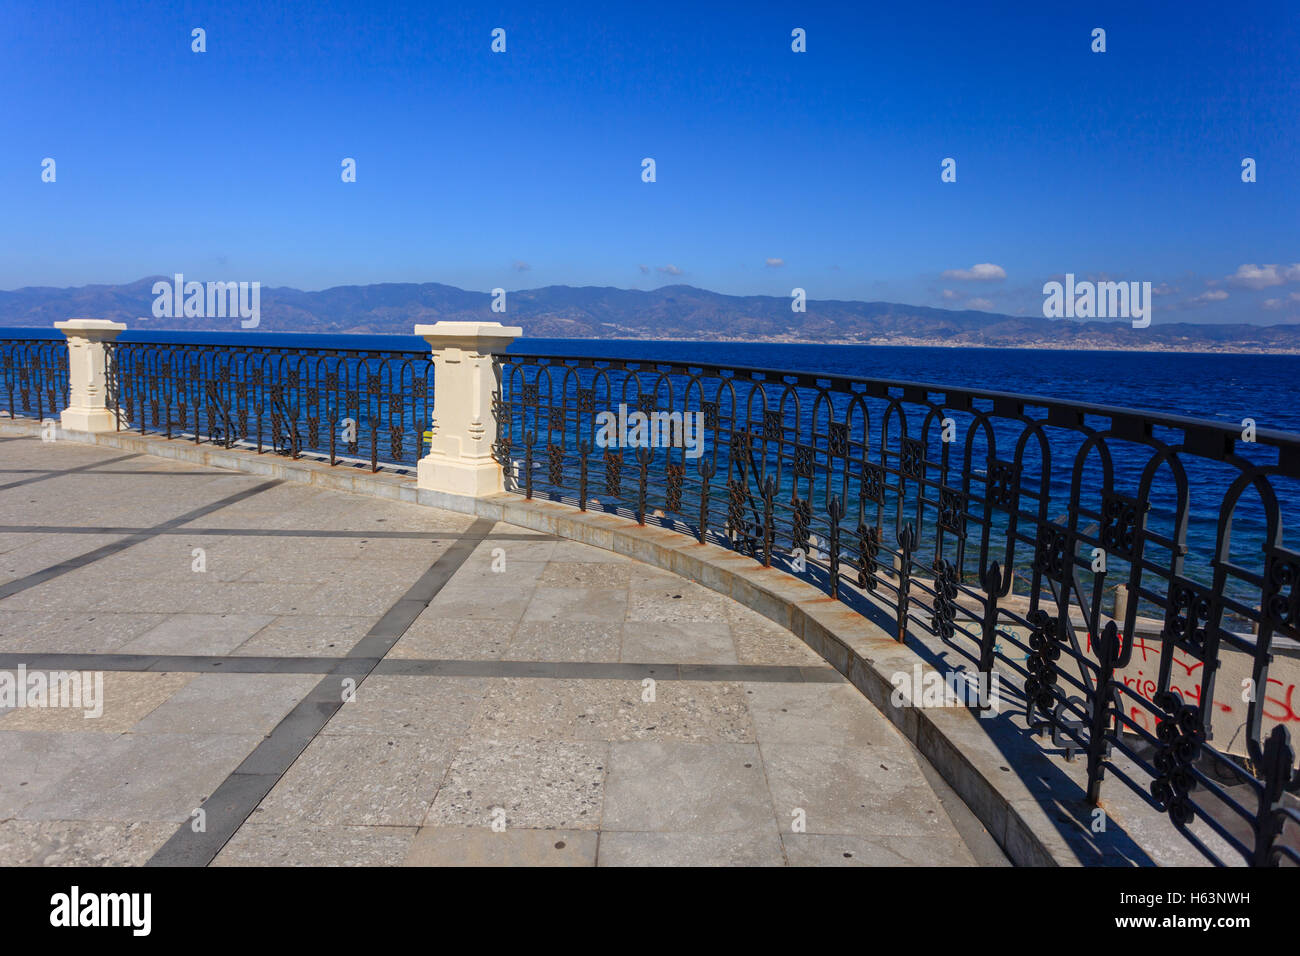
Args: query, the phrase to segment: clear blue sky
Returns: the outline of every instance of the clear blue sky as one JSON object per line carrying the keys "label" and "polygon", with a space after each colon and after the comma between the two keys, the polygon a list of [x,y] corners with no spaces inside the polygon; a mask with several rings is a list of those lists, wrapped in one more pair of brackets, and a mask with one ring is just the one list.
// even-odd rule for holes
{"label": "clear blue sky", "polygon": [[[1300,322],[1300,3],[845,3],[810,12],[807,4],[626,4],[390,3],[0,3],[0,288],[125,282],[157,273],[315,288],[386,281],[436,281],[479,290],[565,284],[651,288],[679,281],[724,292],[872,299],[1038,313],[1043,282],[1064,272],[1154,282],[1158,319]],[[988,262],[1006,278],[962,279],[952,273]],[[957,159],[957,183],[940,183],[942,158]],[[1257,159],[1258,183],[1241,183],[1240,162]],[[342,158],[357,159],[357,183],[340,181]],[[1092,28],[1107,29],[1107,52],[1090,52]],[[657,183],[641,182],[642,157],[657,160]],[[507,30],[507,52],[490,52],[492,28]],[[191,53],[192,28],[206,29],[207,53]],[[807,53],[791,52],[792,28],[807,30]],[[43,158],[56,159],[57,182],[41,182]]]}

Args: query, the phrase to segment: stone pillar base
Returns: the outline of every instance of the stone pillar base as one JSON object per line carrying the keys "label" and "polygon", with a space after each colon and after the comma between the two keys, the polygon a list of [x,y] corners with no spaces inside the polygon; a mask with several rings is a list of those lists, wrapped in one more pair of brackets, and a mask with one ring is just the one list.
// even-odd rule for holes
{"label": "stone pillar base", "polygon": [[417,463],[417,486],[422,489],[472,497],[481,497],[504,491],[501,467],[494,461],[478,464],[471,464],[427,455]]}
{"label": "stone pillar base", "polygon": [[104,408],[68,408],[61,413],[60,424],[63,429],[70,431],[90,432],[94,433],[115,431],[117,426],[115,421],[113,412]]}

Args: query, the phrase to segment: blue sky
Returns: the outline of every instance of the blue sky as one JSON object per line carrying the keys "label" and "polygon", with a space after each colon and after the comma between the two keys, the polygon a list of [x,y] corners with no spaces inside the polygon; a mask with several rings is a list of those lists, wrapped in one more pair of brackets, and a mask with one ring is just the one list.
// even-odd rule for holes
{"label": "blue sky", "polygon": [[[1300,5],[1180,3],[841,4],[619,4],[247,3],[0,3],[0,288],[124,282],[160,273],[308,288],[387,281],[436,281],[478,290],[565,284],[649,288],[680,282],[729,293],[870,299],[1038,314],[1044,282],[1063,273],[1153,282],[1157,320],[1300,322]],[[957,159],[957,183],[939,181],[944,157]],[[1258,182],[1241,182],[1242,158],[1256,159]],[[341,182],[342,158],[356,158],[357,182]],[[791,29],[806,30],[807,53],[791,52]],[[1106,29],[1106,53],[1090,51],[1092,28]],[[655,158],[657,182],[641,182],[642,158]],[[490,52],[494,27],[506,29],[506,53]],[[206,30],[206,53],[191,52],[192,28]],[[56,160],[56,182],[41,182],[43,158]]]}

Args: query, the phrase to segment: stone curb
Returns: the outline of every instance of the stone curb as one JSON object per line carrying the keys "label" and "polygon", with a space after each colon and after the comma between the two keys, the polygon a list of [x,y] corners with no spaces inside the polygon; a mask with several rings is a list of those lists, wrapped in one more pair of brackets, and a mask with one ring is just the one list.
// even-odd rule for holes
{"label": "stone curb", "polygon": [[[981,821],[1014,864],[1032,866],[1082,865],[1080,859],[1051,818],[1061,804],[1076,802],[1083,793],[1054,798],[1032,783],[1037,768],[1051,770],[1052,764],[1039,747],[1021,735],[1014,759],[1006,753],[1008,740],[995,740],[971,711],[962,707],[928,708],[893,705],[891,675],[921,665],[923,673],[935,670],[920,655],[859,614],[809,584],[724,549],[663,528],[636,525],[628,519],[506,493],[474,498],[418,489],[413,476],[370,472],[368,466],[334,465],[306,460],[290,461],[276,455],[124,432],[68,432],[59,428],[57,438],[348,492],[406,501],[505,522],[622,554],[674,573],[730,597],[792,631],[859,689],[918,749]],[[0,436],[39,436],[40,423],[18,419],[0,422]],[[1022,764],[1018,773],[1005,772],[1011,758]]]}

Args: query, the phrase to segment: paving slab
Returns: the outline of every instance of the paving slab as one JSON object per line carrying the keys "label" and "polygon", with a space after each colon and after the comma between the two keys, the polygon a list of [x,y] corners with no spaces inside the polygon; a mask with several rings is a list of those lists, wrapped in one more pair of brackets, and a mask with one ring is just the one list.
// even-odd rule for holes
{"label": "paving slab", "polygon": [[220,673],[216,674],[186,675],[193,678],[132,728],[135,733],[229,734],[266,735],[320,680],[315,676],[299,675]]}
{"label": "paving slab", "polygon": [[224,613],[208,613],[182,612],[170,615],[155,627],[121,646],[119,652],[131,654],[198,654],[223,655],[231,652],[276,619],[274,615],[233,611]]}
{"label": "paving slab", "polygon": [[837,834],[785,833],[781,837],[788,863],[793,866],[868,866],[872,867],[917,866],[926,867],[977,866],[976,860],[965,846],[922,838],[912,834],[870,836]]}
{"label": "paving slab", "polygon": [[[60,732],[67,734],[120,734],[137,728],[140,722],[196,679],[195,674],[156,672],[102,671],[81,671],[82,682],[93,685],[99,713],[90,715],[84,706],[33,708],[18,708],[4,712],[0,719],[0,731]],[[62,668],[55,673],[67,673]],[[82,703],[92,703],[83,697]]]}
{"label": "paving slab", "polygon": [[324,826],[300,822],[293,825],[250,823],[242,827],[213,860],[213,866],[313,866],[396,866],[402,863],[416,835],[415,827],[363,826]]}
{"label": "paving slab", "polygon": [[643,680],[586,679],[503,679],[492,684],[471,729],[474,735],[493,738],[619,741],[647,739],[666,740],[753,742],[754,732],[742,687],[738,683],[672,680],[656,680],[651,687]]}
{"label": "paving slab", "polygon": [[389,659],[446,659],[488,661],[502,658],[510,644],[514,627],[513,623],[490,619],[467,619],[444,616],[447,609],[439,602],[436,607],[431,607],[420,614],[389,652]]}
{"label": "paving slab", "polygon": [[912,757],[893,748],[883,753],[869,746],[851,749],[833,745],[800,743],[765,743],[763,747],[764,765],[778,818],[792,820],[796,811],[803,810],[805,832],[829,834],[900,833],[922,836],[946,833],[952,825],[937,797],[922,777]]}
{"label": "paving slab", "polygon": [[733,664],[739,662],[729,624],[722,622],[671,622],[636,620],[623,623],[621,657],[624,662],[643,662],[656,663],[668,660],[685,664]]}
{"label": "paving slab", "polygon": [[489,688],[487,679],[372,675],[357,687],[355,693],[321,731],[327,735],[362,734],[383,734],[419,737],[459,737],[465,733],[481,708]]}
{"label": "paving slab", "polygon": [[785,866],[787,861],[774,822],[766,829],[723,832],[634,832],[610,830],[601,834],[598,866],[706,867],[727,866]]}
{"label": "paving slab", "polygon": [[474,736],[466,740],[452,762],[444,782],[423,823],[427,826],[479,826],[490,830],[494,820],[501,820],[506,827],[595,830],[600,828],[608,745],[602,742],[556,740],[501,740]]}
{"label": "paving slab", "polygon": [[374,622],[371,617],[363,617],[309,614],[296,614],[275,617],[229,653],[242,656],[288,657],[334,657],[346,655],[366,634]]}
{"label": "paving slab", "polygon": [[612,743],[605,812],[605,829],[614,830],[673,832],[732,832],[763,833],[772,825],[776,815],[767,786],[759,748],[754,744],[687,743],[676,741],[633,741]]}
{"label": "paving slab", "polygon": [[0,818],[15,818],[32,805],[41,806],[58,794],[59,785],[79,767],[99,754],[104,746],[103,737],[89,732],[73,733],[54,731],[29,730],[6,732],[0,729],[0,771],[4,784],[0,789]]}
{"label": "paving slab", "polygon": [[450,826],[428,826],[421,828],[409,848],[405,861],[406,866],[493,866],[582,867],[595,865],[599,836],[595,831],[520,828],[511,826],[497,832],[488,827]]}
{"label": "paving slab", "polygon": [[12,819],[0,822],[0,858],[8,864],[24,866],[141,866],[150,858],[176,828],[173,823],[144,821],[128,823],[105,821],[40,821]]}
{"label": "paving slab", "polygon": [[88,654],[103,653],[118,649],[134,638],[153,629],[169,616],[162,613],[103,613],[92,611],[69,611],[57,607],[28,610],[8,609],[8,602],[0,602],[0,646],[7,652],[73,653]]}
{"label": "paving slab", "polygon": [[456,750],[450,740],[388,733],[384,734],[321,734],[312,742],[250,817],[250,822],[289,824],[310,820],[322,824],[369,826],[416,826],[422,822]]}
{"label": "paving slab", "polygon": [[562,587],[538,586],[522,616],[523,622],[590,622],[607,624],[619,621],[620,616],[626,613],[628,605],[628,592],[627,588],[603,587]]}
{"label": "paving slab", "polygon": [[169,821],[176,824],[189,820],[190,816],[260,739],[251,735],[211,734],[141,734],[127,733],[104,743],[92,754],[76,761],[73,767],[59,779],[57,787],[51,788],[17,814],[24,819],[144,821]]}
{"label": "paving slab", "polygon": [[505,655],[514,660],[559,661],[619,661],[624,637],[621,623],[608,616],[594,620],[531,620],[526,616],[517,626]]}

